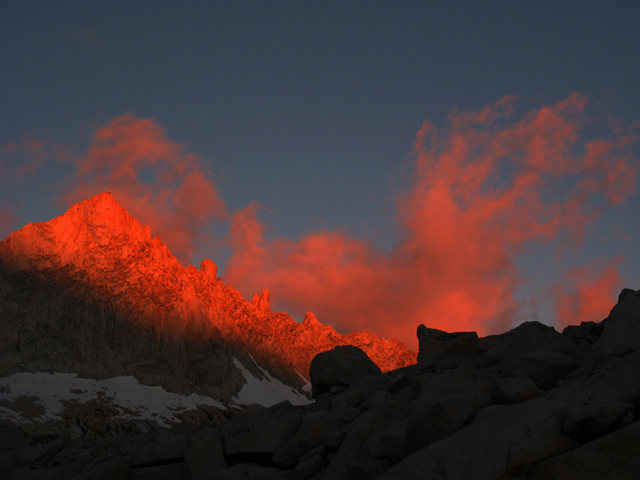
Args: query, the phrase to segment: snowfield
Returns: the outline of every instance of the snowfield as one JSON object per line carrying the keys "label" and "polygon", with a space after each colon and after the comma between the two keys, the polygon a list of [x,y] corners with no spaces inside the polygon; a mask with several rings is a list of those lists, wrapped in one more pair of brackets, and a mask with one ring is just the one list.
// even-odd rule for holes
{"label": "snowfield", "polygon": [[0,421],[8,421],[19,424],[63,420],[62,416],[66,405],[96,402],[112,411],[114,419],[133,420],[153,420],[163,427],[180,422],[179,415],[202,405],[225,410],[243,405],[258,404],[269,406],[287,400],[296,406],[311,402],[308,398],[272,376],[258,365],[266,378],[258,379],[238,359],[234,358],[234,364],[243,373],[246,383],[229,404],[210,397],[196,394],[184,395],[167,391],[160,386],[142,385],[134,376],[122,376],[100,380],[79,377],[73,373],[24,372],[0,378]]}
{"label": "snowfield", "polygon": [[122,376],[101,380],[78,378],[77,374],[67,373],[22,372],[0,379],[0,420],[7,420],[20,423],[43,422],[49,420],[62,420],[61,415],[65,407],[65,402],[74,401],[81,403],[97,400],[108,404],[119,412],[114,418],[127,419],[144,419],[153,420],[163,425],[181,421],[175,414],[197,408],[198,405],[206,405],[222,409],[228,408],[224,404],[209,397],[193,394],[186,396],[164,390],[163,387],[142,385],[133,376]]}
{"label": "snowfield", "polygon": [[236,397],[232,397],[232,401],[239,405],[258,404],[268,407],[283,401],[287,400],[293,405],[303,405],[311,402],[308,398],[291,387],[277,379],[272,377],[268,371],[264,369],[254,360],[254,364],[262,371],[266,378],[259,379],[252,374],[238,359],[233,357],[234,365],[241,371],[245,378],[246,382]]}

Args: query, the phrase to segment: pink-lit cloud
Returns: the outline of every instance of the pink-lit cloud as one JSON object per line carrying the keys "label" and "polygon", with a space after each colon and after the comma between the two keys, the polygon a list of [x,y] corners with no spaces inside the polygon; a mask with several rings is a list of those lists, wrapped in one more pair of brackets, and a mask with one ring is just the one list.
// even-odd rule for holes
{"label": "pink-lit cloud", "polygon": [[[595,220],[602,205],[622,203],[635,189],[636,162],[629,150],[631,139],[622,135],[584,142],[580,136],[587,100],[577,93],[560,102],[540,108],[513,121],[514,99],[508,96],[476,113],[452,112],[444,129],[426,121],[416,136],[414,181],[409,190],[399,196],[397,206],[400,241],[391,253],[381,253],[368,243],[339,232],[312,232],[295,241],[282,238],[266,239],[255,204],[234,215],[230,238],[233,252],[224,277],[247,293],[267,287],[275,300],[294,310],[312,309],[321,320],[344,330],[364,329],[386,336],[395,336],[414,346],[416,325],[420,323],[446,330],[475,330],[482,334],[508,329],[519,306],[513,294],[522,281],[512,259],[531,242],[550,242],[561,236],[579,244],[586,226]],[[608,289],[614,280],[611,274],[606,280],[595,282],[590,293],[599,298],[594,289]]]}
{"label": "pink-lit cloud", "polygon": [[31,135],[23,135],[20,139],[9,143],[0,148],[0,174],[5,178],[11,178],[12,182],[22,182],[27,175],[32,174],[39,170],[46,162],[69,162],[72,156],[68,147],[60,144],[56,144],[45,138],[41,138]]}
{"label": "pink-lit cloud", "polygon": [[79,158],[77,172],[72,189],[63,197],[67,203],[74,203],[104,191],[111,191],[113,195],[129,212],[143,223],[150,225],[154,234],[160,236],[178,258],[185,264],[189,262],[203,237],[203,229],[214,219],[224,218],[226,210],[224,201],[220,197],[198,157],[185,151],[181,145],[169,139],[162,128],[152,120],[125,114],[117,117],[107,124],[97,129],[87,153]]}
{"label": "pink-lit cloud", "polygon": [[554,285],[553,292],[555,307],[557,313],[556,326],[560,329],[568,325],[579,324],[584,321],[600,321],[606,317],[611,309],[622,286],[622,280],[617,267],[622,258],[617,258],[609,260],[598,260],[586,266],[573,269],[566,273],[565,278]]}

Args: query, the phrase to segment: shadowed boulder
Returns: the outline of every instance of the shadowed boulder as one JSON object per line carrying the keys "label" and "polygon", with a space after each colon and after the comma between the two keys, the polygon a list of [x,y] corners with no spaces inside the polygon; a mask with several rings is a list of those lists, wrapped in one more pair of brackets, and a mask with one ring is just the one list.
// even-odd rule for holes
{"label": "shadowed boulder", "polygon": [[547,390],[556,387],[559,381],[566,377],[579,367],[583,354],[582,350],[569,339],[558,332],[553,328],[538,322],[526,322],[504,334],[486,337],[480,340],[480,348],[483,354],[477,357],[474,362],[477,367],[493,365],[499,368],[502,374],[515,377],[524,376],[530,377],[540,389]]}
{"label": "shadowed boulder", "polygon": [[314,398],[323,393],[330,392],[333,386],[341,390],[352,384],[356,379],[368,375],[378,375],[382,373],[377,365],[367,356],[365,352],[358,348],[353,346],[345,345],[347,346],[338,346],[329,351],[323,352],[315,356],[310,365],[309,374],[312,386],[312,394]]}
{"label": "shadowed boulder", "polygon": [[597,350],[606,354],[618,356],[622,356],[630,352],[640,348],[640,292],[629,289],[623,289],[619,295],[618,302],[612,310],[607,319],[602,322],[603,328],[602,334],[595,345]]}
{"label": "shadowed boulder", "polygon": [[422,324],[417,327],[417,335],[419,343],[419,351],[417,359],[417,363],[427,365],[436,363],[436,361],[466,358],[471,356],[477,353],[479,342],[477,332],[460,332],[450,333],[443,331],[426,327]]}

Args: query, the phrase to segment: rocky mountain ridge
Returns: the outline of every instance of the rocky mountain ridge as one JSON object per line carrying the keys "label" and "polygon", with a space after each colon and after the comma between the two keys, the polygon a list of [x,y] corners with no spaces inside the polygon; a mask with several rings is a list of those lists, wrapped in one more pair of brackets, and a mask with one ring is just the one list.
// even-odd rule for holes
{"label": "rocky mountain ridge", "polygon": [[323,325],[309,312],[302,323],[298,323],[285,314],[271,311],[268,290],[257,294],[250,303],[235,289],[218,277],[216,264],[204,259],[199,270],[192,266],[183,267],[164,244],[117,203],[110,193],[106,192],[73,206],[66,213],[47,222],[27,224],[0,243],[0,301],[7,306],[0,338],[0,373],[7,374],[22,370],[73,371],[96,377],[132,374],[146,384],[158,384],[183,393],[197,391],[227,399],[241,388],[242,379],[235,378],[232,356],[243,358],[243,362],[257,376],[262,376],[247,354],[276,377],[297,388],[304,385],[310,362],[315,354],[341,344],[359,345],[385,371],[412,363],[416,356],[398,341],[379,338],[364,332],[341,335],[328,325]]}

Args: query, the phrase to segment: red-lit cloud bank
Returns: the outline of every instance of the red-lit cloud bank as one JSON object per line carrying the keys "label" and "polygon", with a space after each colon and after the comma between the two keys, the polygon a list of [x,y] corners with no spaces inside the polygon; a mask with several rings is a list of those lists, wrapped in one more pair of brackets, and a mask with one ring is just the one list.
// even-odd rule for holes
{"label": "red-lit cloud bank", "polygon": [[[415,146],[415,179],[409,191],[401,195],[397,202],[398,224],[402,239],[391,253],[381,254],[366,242],[335,232],[313,232],[294,242],[283,238],[265,240],[255,204],[235,214],[231,235],[234,254],[227,266],[226,279],[248,291],[267,286],[275,297],[295,307],[313,309],[321,320],[343,329],[366,329],[381,335],[398,337],[411,345],[415,344],[415,327],[420,323],[448,331],[475,330],[482,334],[508,329],[519,306],[513,294],[522,280],[512,260],[530,242],[550,242],[563,233],[577,243],[581,240],[585,226],[595,219],[602,204],[621,203],[634,190],[636,165],[629,151],[630,138],[621,135],[604,140],[582,141],[579,136],[586,100],[575,94],[565,100],[529,113],[517,120],[512,119],[514,98],[507,97],[479,112],[451,114],[444,129],[426,121],[417,135]],[[569,275],[566,291],[557,296],[558,324],[603,318],[609,310],[620,282],[615,264],[602,265]]]}
{"label": "red-lit cloud bank", "polygon": [[[398,243],[391,252],[380,252],[372,243],[334,231],[312,232],[297,240],[265,237],[265,226],[259,219],[260,204],[252,203],[243,210],[227,213],[222,199],[203,169],[201,160],[167,138],[164,131],[153,121],[128,115],[120,116],[98,130],[91,146],[78,165],[77,183],[67,200],[76,201],[108,189],[140,221],[149,225],[183,261],[190,260],[205,227],[213,219],[230,219],[229,242],[232,252],[223,275],[226,281],[248,294],[268,288],[275,303],[297,311],[313,310],[321,321],[344,331],[367,330],[382,336],[396,337],[414,346],[416,326],[420,323],[448,331],[475,330],[482,334],[508,329],[519,306],[513,293],[524,281],[514,265],[514,258],[533,242],[550,242],[562,236],[580,243],[585,228],[605,206],[622,202],[635,190],[636,162],[629,150],[633,139],[622,134],[585,142],[579,135],[585,118],[585,98],[575,94],[564,100],[514,119],[513,97],[506,97],[476,113],[453,112],[443,128],[426,121],[416,136],[413,183],[397,200]],[[557,308],[559,325],[604,317],[621,282],[615,262],[600,261],[568,274],[552,293]]]}

